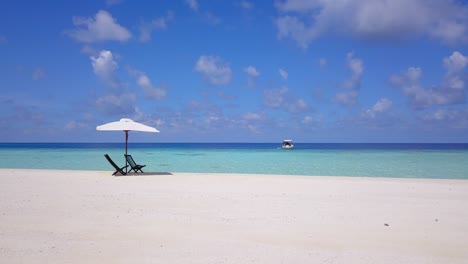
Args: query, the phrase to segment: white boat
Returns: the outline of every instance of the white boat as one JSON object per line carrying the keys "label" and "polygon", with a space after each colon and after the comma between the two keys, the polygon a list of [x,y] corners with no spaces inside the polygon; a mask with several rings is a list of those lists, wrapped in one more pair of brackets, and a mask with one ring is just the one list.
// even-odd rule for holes
{"label": "white boat", "polygon": [[292,140],[284,140],[282,145],[282,149],[292,149],[294,145],[293,146]]}

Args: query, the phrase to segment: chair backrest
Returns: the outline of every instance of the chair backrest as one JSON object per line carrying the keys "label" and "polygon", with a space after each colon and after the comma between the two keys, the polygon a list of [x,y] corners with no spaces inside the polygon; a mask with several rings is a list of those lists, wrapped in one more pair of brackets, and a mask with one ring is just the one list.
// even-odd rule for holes
{"label": "chair backrest", "polygon": [[120,171],[120,169],[113,161],[109,156],[108,154],[103,155],[105,156],[105,157],[108,161],[116,170]]}
{"label": "chair backrest", "polygon": [[136,164],[131,155],[124,154],[125,157],[127,161],[130,165],[132,168],[137,166],[136,165]]}

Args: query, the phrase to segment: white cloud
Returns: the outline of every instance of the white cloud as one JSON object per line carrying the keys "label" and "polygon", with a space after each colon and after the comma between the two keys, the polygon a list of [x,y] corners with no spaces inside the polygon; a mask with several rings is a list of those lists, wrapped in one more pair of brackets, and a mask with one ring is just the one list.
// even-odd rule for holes
{"label": "white cloud", "polygon": [[94,56],[98,55],[98,51],[96,49],[89,45],[85,45],[81,48],[80,52],[89,56]]}
{"label": "white cloud", "polygon": [[392,101],[386,98],[382,98],[373,106],[371,110],[374,112],[383,112],[388,110],[392,105]]}
{"label": "white cloud", "polygon": [[173,20],[174,16],[175,15],[171,12],[168,12],[166,15],[166,16],[158,18],[152,21],[152,23],[155,29],[167,29],[167,23]]}
{"label": "white cloud", "polygon": [[366,113],[369,116],[373,118],[374,117],[378,114],[381,113],[388,111],[391,107],[393,103],[392,102],[392,101],[386,98],[382,98],[370,109],[367,110]]}
{"label": "white cloud", "polygon": [[464,56],[459,52],[455,50],[450,57],[444,58],[443,62],[449,74],[462,72],[464,69],[468,64],[468,57]]}
{"label": "white cloud", "polygon": [[288,73],[284,70],[283,69],[279,69],[279,73],[281,77],[285,80],[289,79],[288,78]]}
{"label": "white cloud", "polygon": [[318,32],[316,32],[316,29],[307,28],[307,27],[299,18],[291,16],[283,16],[276,19],[276,24],[278,32],[276,36],[280,39],[286,38],[290,38],[297,42],[300,48],[306,49],[313,40],[318,36]]}
{"label": "white cloud", "polygon": [[468,36],[467,38],[468,30],[468,25],[466,15],[467,17],[468,13],[466,6],[460,10],[455,10],[454,14],[454,18],[451,19],[443,18],[447,20],[442,20],[438,22],[429,34],[435,37],[440,39],[446,43],[452,45],[458,44],[460,43],[464,44],[468,43]]}
{"label": "white cloud", "polygon": [[410,67],[408,70],[407,75],[408,79],[413,82],[417,81],[421,78],[422,74],[422,70],[420,68]]}
{"label": "white cloud", "polygon": [[143,89],[146,98],[156,100],[161,100],[165,98],[167,94],[167,93],[166,89],[154,86],[151,81],[147,74],[141,71],[132,69],[129,69],[129,73],[136,78],[136,82],[139,87]]}
{"label": "white cloud", "polygon": [[438,121],[450,119],[455,119],[458,113],[458,111],[451,111],[444,109],[440,109],[436,111],[429,114],[424,115],[423,118],[423,119],[430,120],[436,120]]}
{"label": "white cloud", "polygon": [[300,99],[296,101],[295,106],[299,109],[304,109],[308,108],[308,104],[304,101],[306,100]]}
{"label": "white cloud", "polygon": [[332,98],[332,102],[341,104],[346,106],[350,106],[355,105],[357,101],[358,95],[357,91],[351,91],[349,92],[343,92],[337,93],[333,99]]}
{"label": "white cloud", "polygon": [[118,41],[123,42],[129,40],[133,35],[125,28],[118,24],[111,14],[103,10],[101,10],[96,14],[94,20],[93,18],[73,17],[73,24],[76,26],[82,26],[85,28],[79,28],[69,31],[68,33],[71,37],[80,42],[90,43],[94,42],[107,41]]}
{"label": "white cloud", "polygon": [[312,123],[313,119],[311,116],[306,116],[302,119],[301,123],[306,125],[307,124],[308,124]]}
{"label": "white cloud", "polygon": [[224,85],[230,83],[232,78],[232,72],[230,66],[224,62],[220,57],[214,56],[201,56],[197,62],[195,66],[195,71],[201,73],[205,79],[212,85]]}
{"label": "white cloud", "polygon": [[287,86],[282,86],[281,88],[265,90],[263,93],[263,102],[265,106],[278,109],[281,109],[291,114],[294,114],[303,112],[307,112],[311,110],[308,103],[304,99],[298,98],[292,94]]}
{"label": "white cloud", "polygon": [[256,113],[248,112],[250,113],[246,113],[240,117],[238,121],[248,130],[253,133],[257,134],[261,133],[261,128],[263,127],[265,122],[267,118],[266,118],[265,114],[261,113]]}
{"label": "white cloud", "polygon": [[443,83],[428,89],[424,88],[420,82],[422,74],[422,69],[415,67],[410,67],[404,75],[394,75],[390,77],[390,83],[400,88],[409,99],[411,107],[415,109],[421,109],[438,105],[450,105],[464,103],[466,99],[465,85],[464,81],[465,77],[465,70],[468,65],[468,58],[457,51],[454,51],[451,56],[444,58],[443,63],[447,71]]}
{"label": "white cloud", "polygon": [[443,128],[448,126],[454,128],[460,128],[464,129],[468,128],[468,109],[439,109],[431,113],[426,113],[420,118],[424,121],[426,121],[433,125],[434,121],[437,125],[442,125]]}
{"label": "white cloud", "polygon": [[198,11],[198,4],[197,0],[186,0],[186,2],[193,11]]}
{"label": "white cloud", "polygon": [[142,42],[146,42],[150,40],[151,40],[151,35],[154,30],[166,30],[167,28],[167,24],[171,21],[173,20],[174,16],[172,12],[168,12],[165,16],[157,18],[152,21],[148,23],[144,22],[140,25],[139,29],[140,31],[140,35],[139,40]]}
{"label": "white cloud", "polygon": [[340,104],[347,106],[352,106],[356,104],[359,95],[358,90],[360,88],[361,80],[364,70],[363,60],[354,57],[354,53],[348,53],[346,58],[347,62],[347,65],[351,72],[351,77],[344,82],[344,87],[352,91],[338,93],[332,98],[332,102]]}
{"label": "white cloud", "polygon": [[137,83],[140,87],[151,88],[152,86],[152,84],[150,80],[146,75],[146,74],[143,73],[137,77]]}
{"label": "white cloud", "polygon": [[364,68],[362,60],[355,58],[353,53],[348,53],[347,56],[347,60],[348,66],[352,73],[352,76],[345,82],[344,86],[347,88],[351,89],[355,89],[359,88],[362,74],[363,74]]}
{"label": "white cloud", "polygon": [[309,105],[308,104],[305,100],[301,99],[297,99],[292,103],[290,103],[288,107],[288,111],[291,113],[304,112],[308,110],[309,109]]}
{"label": "white cloud", "polygon": [[45,73],[44,69],[40,68],[36,68],[33,73],[32,78],[34,80],[39,80],[44,78],[45,77]]}
{"label": "white cloud", "polygon": [[135,107],[135,111],[130,118],[138,122],[152,126],[158,128],[165,125],[165,121],[160,118],[157,114],[148,114],[141,111],[139,107]]}
{"label": "white cloud", "polygon": [[405,84],[405,83],[409,83],[413,84],[419,81],[422,75],[422,70],[418,67],[410,67],[404,75],[392,75],[389,80],[391,84],[397,86],[401,86]]}
{"label": "white cloud", "polygon": [[120,84],[116,75],[116,72],[118,68],[118,64],[114,59],[111,51],[104,50],[100,52],[98,57],[90,56],[94,72],[99,78],[112,88],[116,88],[120,86]]}
{"label": "white cloud", "polygon": [[256,68],[252,66],[247,66],[249,67],[244,68],[244,71],[247,75],[247,85],[250,87],[255,87],[256,83],[256,79],[260,76],[260,74]]}
{"label": "white cloud", "polygon": [[464,56],[459,52],[455,50],[450,57],[444,58],[444,65],[447,71],[446,78],[446,85],[451,88],[455,90],[464,90],[465,86],[464,80],[466,80],[464,72],[465,69],[468,65],[468,56]]}
{"label": "white cloud", "polygon": [[285,96],[288,91],[288,87],[284,86],[278,89],[273,89],[264,91],[263,98],[264,104],[270,107],[277,108],[284,106],[288,104],[288,101]]}
{"label": "white cloud", "polygon": [[156,87],[152,84],[149,78],[143,73],[137,78],[137,83],[139,86],[145,90],[145,96],[148,98],[153,99],[160,100],[166,97],[167,93],[165,89]]}
{"label": "white cloud", "polygon": [[247,127],[247,129],[256,134],[261,134],[261,131],[258,125],[250,124],[249,124],[245,127]]}
{"label": "white cloud", "polygon": [[244,68],[244,72],[248,74],[251,77],[258,77],[260,74],[255,67],[251,66],[247,66],[249,67]]}
{"label": "white cloud", "polygon": [[322,35],[330,33],[345,36],[350,35],[364,39],[398,40],[426,36],[438,39],[445,43],[468,43],[468,6],[462,2],[441,0],[414,0],[410,1],[404,0],[366,0],[358,1],[336,0],[287,0],[283,1],[277,1],[276,6],[281,15],[275,20],[278,31],[278,38],[292,38],[301,48],[306,48],[316,39]]}
{"label": "white cloud", "polygon": [[244,120],[252,121],[256,121],[265,119],[265,116],[263,114],[253,113],[247,113],[243,115],[242,118]]}

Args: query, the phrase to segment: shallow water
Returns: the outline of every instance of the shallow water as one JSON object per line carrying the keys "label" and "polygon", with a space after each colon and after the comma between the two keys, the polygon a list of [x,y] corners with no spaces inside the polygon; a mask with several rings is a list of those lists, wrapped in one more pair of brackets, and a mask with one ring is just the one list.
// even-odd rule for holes
{"label": "shallow water", "polygon": [[[316,144],[296,143],[294,150],[280,150],[280,144],[260,144],[218,143],[202,144],[174,143],[138,144],[140,143],[129,144],[129,152],[138,163],[147,165],[144,170],[150,172],[198,172],[276,174],[336,176],[356,176],[414,178],[468,179],[468,144]],[[125,151],[123,144],[106,143],[102,144],[68,144],[64,143],[42,144],[12,144],[2,143],[0,147],[0,168],[21,168],[113,171],[112,167],[105,159],[103,155],[108,153],[117,164],[121,165],[125,163],[123,155]]]}

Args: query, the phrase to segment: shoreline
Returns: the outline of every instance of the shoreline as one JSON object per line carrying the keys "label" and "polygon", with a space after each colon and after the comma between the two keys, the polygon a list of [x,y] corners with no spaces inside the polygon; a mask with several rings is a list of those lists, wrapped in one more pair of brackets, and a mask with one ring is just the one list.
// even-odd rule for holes
{"label": "shoreline", "polygon": [[293,174],[256,173],[228,172],[193,172],[175,171],[171,172],[167,171],[158,171],[156,172],[146,171],[142,174],[132,172],[126,175],[112,175],[113,171],[109,169],[97,170],[68,169],[41,168],[0,168],[0,173],[3,171],[10,171],[25,172],[29,171],[40,172],[69,172],[92,173],[108,173],[108,176],[115,177],[149,176],[162,175],[172,175],[176,174],[181,175],[201,175],[236,176],[234,175],[243,176],[249,176],[256,177],[260,176],[267,177],[271,176],[274,177],[302,177],[311,178],[309,177],[318,178],[336,178],[363,179],[390,180],[394,179],[399,180],[414,180],[445,181],[468,181],[468,178],[422,178],[413,176],[405,177],[392,177],[375,175],[371,176],[334,175],[315,175]]}
{"label": "shoreline", "polygon": [[349,177],[343,176],[319,176],[218,173],[148,173],[144,176],[111,176],[112,171],[41,170],[30,169],[0,169],[0,263],[106,263],[154,263],[325,263],[468,263],[466,248],[468,241],[468,213],[465,209],[468,196],[468,181],[447,179]]}

